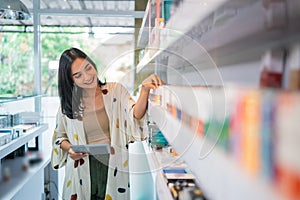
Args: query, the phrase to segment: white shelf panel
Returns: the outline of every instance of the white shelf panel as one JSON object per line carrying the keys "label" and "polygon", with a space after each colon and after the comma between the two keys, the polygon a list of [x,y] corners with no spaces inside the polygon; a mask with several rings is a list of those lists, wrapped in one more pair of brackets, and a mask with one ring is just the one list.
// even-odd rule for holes
{"label": "white shelf panel", "polygon": [[43,124],[41,125],[36,127],[32,129],[27,132],[22,134],[19,138],[15,139],[8,143],[2,146],[0,146],[0,159],[1,159],[7,155],[20,147],[25,144],[32,139],[36,137],[42,133],[43,131],[47,130],[48,126],[47,124]]}
{"label": "white shelf panel", "polygon": [[147,158],[148,159],[149,167],[152,172],[152,174],[154,182],[155,191],[157,196],[157,199],[162,200],[172,200],[173,198],[171,194],[170,189],[168,188],[166,179],[163,176],[162,171],[162,167],[157,157],[157,152],[154,152],[150,146],[149,147],[148,143],[144,142],[144,147]]}
{"label": "white shelf panel", "polygon": [[46,151],[44,152],[43,153],[43,159],[41,163],[36,164],[32,167],[29,167],[28,171],[22,171],[22,159],[24,158],[20,157],[15,159],[7,160],[5,160],[5,163],[3,163],[2,167],[9,167],[11,176],[9,181],[7,182],[0,182],[0,199],[13,199],[13,198],[30,180],[37,172],[44,169],[50,162],[50,151]]}
{"label": "white shelf panel", "polygon": [[156,179],[156,186],[157,196],[159,200],[172,200],[173,198],[171,194],[170,190],[167,185],[167,183],[165,179],[162,174],[163,173],[158,173]]}
{"label": "white shelf panel", "polygon": [[266,199],[279,200],[283,199],[268,182],[262,179],[262,177],[255,177],[251,176],[245,171],[227,154],[209,141],[194,134],[188,127],[184,125],[160,107],[149,102],[149,112],[152,118],[156,123],[168,141],[181,156],[197,179],[200,188],[208,198],[216,200],[223,199],[238,200],[243,199],[247,200],[260,199]]}

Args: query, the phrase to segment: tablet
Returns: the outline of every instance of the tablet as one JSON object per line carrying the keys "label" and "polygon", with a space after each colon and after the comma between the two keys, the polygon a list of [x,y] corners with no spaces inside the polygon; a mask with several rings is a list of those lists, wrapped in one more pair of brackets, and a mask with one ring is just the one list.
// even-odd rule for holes
{"label": "tablet", "polygon": [[87,153],[91,155],[108,154],[110,154],[110,145],[108,144],[89,144],[85,145],[71,145],[72,150],[78,153]]}

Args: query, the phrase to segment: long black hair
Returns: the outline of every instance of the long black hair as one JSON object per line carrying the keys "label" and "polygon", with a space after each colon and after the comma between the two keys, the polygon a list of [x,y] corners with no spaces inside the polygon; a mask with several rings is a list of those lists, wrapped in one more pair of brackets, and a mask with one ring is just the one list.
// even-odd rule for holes
{"label": "long black hair", "polygon": [[[96,64],[92,60],[89,56],[88,56],[82,51],[76,48],[71,48],[64,51],[61,56],[59,61],[58,80],[58,94],[59,94],[62,113],[66,115],[71,119],[81,119],[83,112],[83,107],[81,103],[82,93],[82,89],[74,84],[72,77],[71,66],[74,61],[78,58],[86,59],[87,61],[91,63],[93,67],[97,70]],[[98,79],[98,86],[106,85]]]}

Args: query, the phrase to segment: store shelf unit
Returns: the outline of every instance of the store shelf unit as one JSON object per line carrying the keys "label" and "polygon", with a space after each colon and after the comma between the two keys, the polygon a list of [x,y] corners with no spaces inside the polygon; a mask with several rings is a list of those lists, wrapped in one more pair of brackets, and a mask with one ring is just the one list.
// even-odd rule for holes
{"label": "store shelf unit", "polygon": [[[45,167],[50,161],[50,154],[46,151],[42,151],[43,155],[43,159],[40,163],[33,165],[35,166],[30,167],[25,171],[22,170],[22,166],[24,157],[20,157],[12,159],[7,159],[1,163],[3,169],[8,168],[10,172],[10,177],[8,181],[0,183],[0,199],[18,199],[23,198],[21,194],[28,194],[28,191],[24,193],[19,193],[22,189],[26,190],[32,183],[32,181],[39,181],[41,182],[40,186],[37,186],[36,191],[41,191],[41,194],[35,193],[32,197],[36,196],[40,198],[44,189],[43,186],[43,171]],[[3,159],[5,156],[14,151],[31,140],[42,135],[42,133],[48,129],[48,124],[42,124],[34,128],[25,133],[18,138],[13,140],[5,145],[0,147],[0,159]],[[40,176],[36,175],[42,173]]]}
{"label": "store shelf unit", "polygon": [[142,70],[145,66],[152,61],[160,54],[173,44],[196,25],[200,21],[204,19],[208,14],[212,12],[224,2],[227,0],[216,0],[210,1],[209,6],[205,6],[207,4],[200,1],[193,0],[186,3],[182,3],[182,5],[170,19],[165,28],[160,30],[162,37],[158,39],[160,39],[160,46],[152,47],[146,49],[145,55],[142,59],[140,63],[137,67],[138,72]]}
{"label": "store shelf unit", "polygon": [[[300,41],[299,33],[300,27],[297,22],[299,15],[296,8],[300,5],[295,1],[286,1],[286,19],[282,26],[277,27],[273,24],[267,25],[269,23],[268,12],[264,6],[263,1],[257,0],[242,1],[232,0],[218,0],[206,2],[194,0],[183,1],[165,27],[159,31],[159,46],[149,45],[137,68],[138,73],[150,69],[157,73],[161,70],[169,73],[175,69],[181,76],[186,73],[209,68],[213,68],[243,63],[261,59],[261,55],[268,49],[289,47],[292,43]],[[210,199],[281,199],[272,186],[260,177],[252,177],[247,175],[223,150],[218,147],[211,149],[214,145],[208,141],[195,135],[191,130],[159,107],[151,105],[148,112],[174,148],[181,155],[198,179],[199,185]],[[210,153],[204,158],[200,157],[202,151]],[[201,99],[197,100],[189,105],[200,103]],[[225,108],[221,109],[225,113]],[[222,163],[221,168],[218,163]]]}
{"label": "store shelf unit", "polygon": [[230,157],[221,149],[213,143],[203,137],[200,137],[187,126],[170,114],[160,106],[150,102],[149,105],[149,113],[160,129],[166,138],[187,164],[192,172],[196,177],[200,188],[209,199],[250,199],[248,200],[257,199],[282,199],[282,198],[273,187],[260,177],[255,177],[248,174]]}
{"label": "store shelf unit", "polygon": [[[137,67],[137,73],[151,70],[161,76],[168,85],[189,85],[207,88],[211,86],[221,88],[229,82],[231,86],[242,85],[240,79],[234,79],[234,76],[240,76],[242,80],[248,78],[251,87],[257,88],[260,84],[261,70],[256,70],[266,63],[263,59],[266,52],[275,50],[284,51],[288,57],[275,59],[283,69],[282,74],[288,74],[289,51],[293,45],[300,43],[300,26],[299,22],[300,16],[300,4],[298,0],[217,0],[208,1],[190,0],[183,0],[177,8],[164,28],[158,31],[160,41],[147,47],[143,57]],[[149,113],[170,143],[183,158],[197,178],[200,187],[209,199],[284,199],[273,186],[272,181],[268,181],[257,175],[252,175],[234,160],[233,156],[219,146],[202,136],[197,135],[195,131],[170,114],[167,109],[150,103]],[[211,120],[224,123],[228,109],[239,109],[225,103],[231,90],[214,93],[214,89],[210,90],[208,94],[195,96],[185,88],[176,88],[176,95],[180,97],[182,101],[174,105],[183,112],[192,114],[199,114],[206,120]],[[225,71],[233,75],[227,76],[235,80],[223,81],[222,73]],[[205,107],[205,100],[213,101],[214,107]],[[241,72],[245,67],[250,70],[241,74],[234,74],[234,70]],[[259,93],[263,90],[257,89],[254,93]],[[269,65],[273,68],[278,63]],[[295,67],[300,66],[296,61]],[[292,158],[293,162],[299,160]],[[204,109],[207,113],[201,113]]]}
{"label": "store shelf unit", "polygon": [[[137,71],[143,70],[150,62],[155,60],[159,66],[161,60],[167,57],[168,61],[167,67],[186,72],[188,71],[199,70],[206,68],[219,67],[247,62],[255,60],[260,60],[262,54],[267,50],[273,48],[287,48],[292,44],[300,41],[300,26],[298,22],[300,17],[297,11],[300,7],[299,3],[295,0],[287,1],[283,1],[277,5],[283,9],[279,11],[268,10],[268,6],[264,6],[265,1],[255,0],[242,1],[230,0],[217,0],[205,2],[194,0],[184,1],[180,6],[164,28],[160,30],[160,46],[157,46],[155,50],[149,48],[149,53],[145,56],[137,67]],[[275,19],[282,22],[278,25]],[[167,66],[162,63],[161,66]]]}

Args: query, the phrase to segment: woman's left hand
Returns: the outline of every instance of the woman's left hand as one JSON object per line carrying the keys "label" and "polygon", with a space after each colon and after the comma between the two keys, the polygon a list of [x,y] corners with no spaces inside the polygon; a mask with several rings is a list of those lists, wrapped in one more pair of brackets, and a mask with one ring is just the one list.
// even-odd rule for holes
{"label": "woman's left hand", "polygon": [[145,79],[142,83],[142,87],[145,89],[149,90],[152,89],[156,89],[160,86],[164,84],[163,82],[158,75],[154,74],[151,74],[150,76]]}

